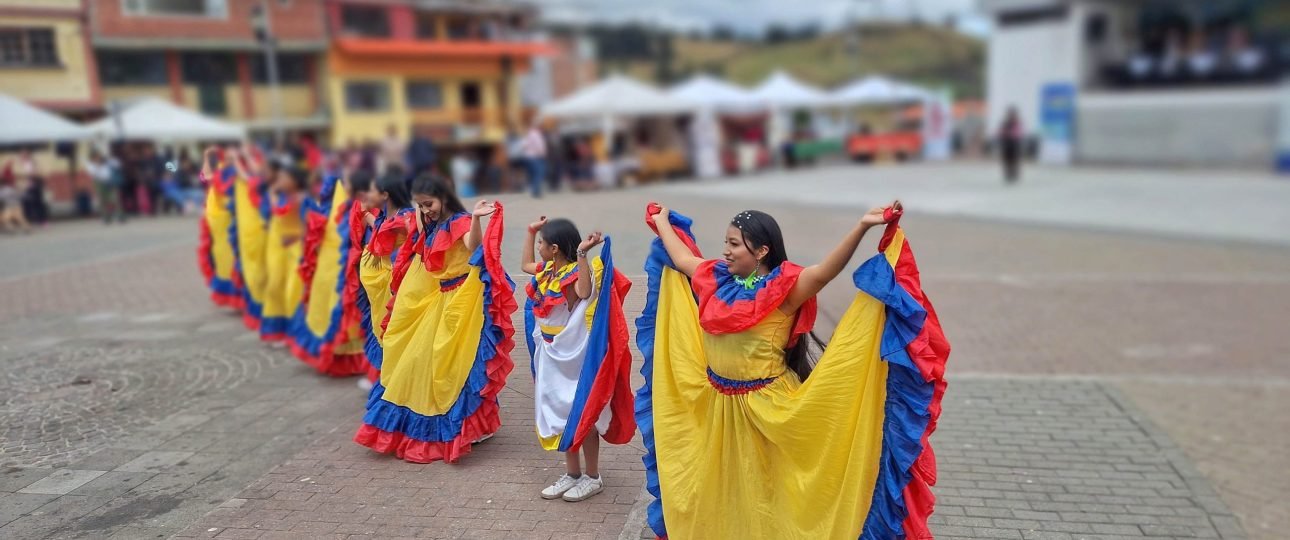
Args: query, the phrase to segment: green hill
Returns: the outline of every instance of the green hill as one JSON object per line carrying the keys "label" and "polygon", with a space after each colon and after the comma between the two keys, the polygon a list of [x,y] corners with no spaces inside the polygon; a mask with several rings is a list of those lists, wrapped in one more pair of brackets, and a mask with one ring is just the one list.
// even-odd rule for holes
{"label": "green hill", "polygon": [[957,99],[983,96],[985,47],[980,40],[943,28],[921,25],[870,24],[860,28],[858,41],[841,32],[822,34],[812,38],[771,44],[743,41],[712,40],[681,36],[653,39],[647,52],[615,58],[613,54],[601,54],[602,69],[607,72],[619,72],[665,84],[679,81],[696,72],[708,72],[745,85],[755,85],[776,69],[784,69],[804,80],[826,88],[832,88],[863,76],[880,74],[924,85],[951,87]]}

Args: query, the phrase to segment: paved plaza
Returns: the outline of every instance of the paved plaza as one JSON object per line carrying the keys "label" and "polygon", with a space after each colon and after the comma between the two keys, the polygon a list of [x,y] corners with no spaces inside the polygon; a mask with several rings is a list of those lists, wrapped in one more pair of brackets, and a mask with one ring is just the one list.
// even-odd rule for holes
{"label": "paved plaza", "polygon": [[[763,209],[780,219],[792,259],[806,263],[820,259],[866,208],[900,197],[909,208],[902,224],[919,260],[925,291],[935,304],[952,345],[944,413],[933,441],[939,461],[938,505],[931,526],[938,538],[1064,539],[1203,538],[1279,540],[1290,527],[1290,467],[1285,466],[1290,428],[1290,343],[1284,337],[1290,301],[1290,181],[1250,173],[1031,169],[1019,186],[1004,187],[992,165],[960,164],[863,167],[843,165],[709,182],[682,182],[594,194],[556,194],[539,201],[507,195],[505,263],[516,266],[524,226],[539,214],[572,217],[583,230],[599,228],[614,237],[615,261],[636,283],[626,307],[630,319],[644,300],[640,267],[652,235],[643,224],[643,204],[654,199],[694,218],[700,247],[715,254],[728,218],[743,208]],[[536,493],[563,471],[562,455],[540,451],[532,429],[532,384],[526,369],[515,369],[502,396],[504,426],[456,465],[404,463],[351,443],[366,397],[351,379],[322,378],[281,348],[264,346],[232,315],[209,305],[195,264],[196,222],[191,218],[158,218],[105,227],[94,221],[59,223],[30,236],[0,236],[0,538],[642,538],[644,503],[640,442],[603,448],[604,493],[580,504],[541,500]],[[855,291],[843,278],[821,293],[821,334],[827,334]],[[852,267],[875,248],[869,237]],[[517,365],[528,364],[521,344],[514,353]]]}

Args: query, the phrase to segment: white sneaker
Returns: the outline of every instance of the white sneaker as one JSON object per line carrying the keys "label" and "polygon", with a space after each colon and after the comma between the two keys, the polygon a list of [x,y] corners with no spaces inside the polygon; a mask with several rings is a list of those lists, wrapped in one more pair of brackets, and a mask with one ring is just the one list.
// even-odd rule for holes
{"label": "white sneaker", "polygon": [[374,385],[374,383],[370,380],[365,377],[360,377],[357,382],[357,386],[365,392],[370,392]]}
{"label": "white sneaker", "polygon": [[577,484],[563,494],[562,499],[567,502],[577,502],[585,500],[599,493],[603,490],[603,482],[601,478],[593,478],[584,474],[577,482]]}
{"label": "white sneaker", "polygon": [[472,444],[478,444],[488,440],[492,438],[495,434],[496,433],[489,433],[472,442]]}
{"label": "white sneaker", "polygon": [[551,500],[559,498],[576,485],[581,477],[577,478],[572,477],[565,473],[553,484],[542,491],[541,495],[543,499]]}

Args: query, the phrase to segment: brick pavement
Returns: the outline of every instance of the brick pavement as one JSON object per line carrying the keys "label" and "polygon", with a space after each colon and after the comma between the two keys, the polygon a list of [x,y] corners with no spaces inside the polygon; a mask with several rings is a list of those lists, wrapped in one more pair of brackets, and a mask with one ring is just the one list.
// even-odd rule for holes
{"label": "brick pavement", "polygon": [[[1248,246],[939,217],[913,212],[905,224],[924,270],[924,280],[955,346],[950,395],[1014,394],[1025,403],[1042,403],[1050,394],[1105,395],[1062,405],[1079,411],[1101,411],[1118,402],[1136,427],[1118,423],[1113,437],[1095,433],[1091,439],[1169,455],[1172,469],[1118,471],[1181,477],[1182,485],[1163,497],[1189,499],[1191,506],[1156,524],[1147,518],[1131,523],[1080,521],[1094,531],[1012,529],[1024,537],[1172,536],[1184,533],[1154,525],[1196,527],[1187,534],[1230,533],[1229,514],[1204,496],[1210,482],[1255,538],[1271,540],[1290,526],[1282,500],[1290,493],[1270,465],[1290,443],[1290,432],[1266,421],[1283,407],[1287,349],[1278,323],[1290,315],[1290,252]],[[279,506],[245,488],[275,478],[271,468],[292,455],[285,473],[319,468],[324,479],[369,463],[378,483],[414,478],[429,489],[465,468],[485,469],[495,464],[474,462],[496,441],[493,452],[521,462],[522,469],[497,472],[538,487],[548,481],[544,467],[559,473],[559,458],[535,451],[521,369],[506,396],[506,432],[458,467],[434,465],[410,471],[346,442],[357,413],[352,385],[312,377],[279,351],[266,351],[207,305],[192,264],[192,224],[177,219],[168,233],[161,222],[118,229],[146,236],[153,247],[114,258],[128,242],[88,229],[69,229],[44,236],[38,264],[7,266],[12,257],[0,259],[0,362],[46,363],[70,375],[78,361],[95,367],[94,351],[106,351],[133,375],[166,362],[218,363],[231,357],[263,367],[209,379],[232,389],[285,385],[318,398],[292,412],[310,420],[314,433],[293,433],[272,452],[239,454],[215,474],[160,460],[160,480],[126,488],[138,473],[120,468],[143,454],[104,452],[101,463],[78,464],[57,476],[52,468],[0,470],[0,525],[15,518],[56,536],[130,537],[173,532],[223,503],[204,523],[241,517],[225,515],[242,507]],[[820,230],[838,230],[851,225],[860,209],[805,207],[783,200],[744,201],[681,197],[665,188],[544,199],[540,204],[508,197],[508,239],[515,239],[536,213],[574,215],[583,229],[602,228],[615,237],[617,261],[630,273],[641,264],[649,234],[639,223],[644,202],[658,198],[696,217],[700,246],[714,250],[726,217],[746,207],[760,207],[779,217],[796,260],[814,261],[832,247]],[[142,438],[149,422],[171,423],[146,452],[192,451],[214,432],[203,433],[191,411],[159,411],[151,405],[138,408],[147,421],[77,435],[77,422],[51,426],[79,456],[93,456],[127,434]],[[989,429],[961,414],[995,418],[1002,427],[1030,422],[977,399],[948,408],[937,443],[942,455],[942,487],[953,490],[995,487],[954,485],[951,481],[991,456],[951,448]],[[975,528],[1004,530],[1008,522],[943,523],[963,507],[962,518],[1027,519],[1016,516],[968,514],[975,505],[942,502],[936,528],[971,527],[973,537],[994,537]],[[1036,445],[995,464],[1037,478],[1061,446]],[[229,444],[264,444],[270,433],[225,434]],[[66,494],[15,493],[43,481],[35,490],[59,491],[95,473],[104,472]],[[1074,476],[1055,483],[1071,495],[1096,478]],[[836,308],[847,289],[843,283],[826,292],[825,310]],[[242,424],[278,430],[290,421],[242,418]],[[611,523],[626,523],[630,506],[603,514]],[[1116,463],[1094,461],[1071,468],[1100,466],[1115,481]],[[6,369],[8,389],[25,383],[12,375],[41,371]],[[1210,515],[1210,533],[1194,519],[1194,507]],[[528,538],[522,531],[493,532],[491,528],[470,533]],[[0,253],[10,255],[18,239],[0,237]],[[143,388],[168,380],[159,375],[134,379]],[[519,242],[507,242],[507,262],[518,258]],[[134,417],[123,413],[101,421],[107,427]],[[1132,525],[1139,533],[1111,532],[1110,525]],[[51,455],[49,465],[74,465],[74,460]],[[211,396],[196,396],[189,405],[201,408]],[[797,186],[813,190],[811,172]],[[856,194],[838,193],[838,200],[862,200]],[[1210,481],[1197,481],[1189,462]],[[540,457],[510,458],[512,450]],[[123,513],[126,500],[141,513]],[[95,385],[67,385],[73,389],[101,389]],[[0,449],[14,442],[0,434]],[[159,449],[172,441],[180,450]]]}

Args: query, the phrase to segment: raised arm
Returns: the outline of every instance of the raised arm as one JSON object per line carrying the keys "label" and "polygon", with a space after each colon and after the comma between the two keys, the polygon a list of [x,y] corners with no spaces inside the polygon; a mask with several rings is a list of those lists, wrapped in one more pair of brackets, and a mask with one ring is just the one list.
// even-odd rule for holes
{"label": "raised arm", "polygon": [[577,253],[578,279],[575,285],[575,293],[579,299],[584,299],[589,297],[594,292],[594,276],[589,263],[587,251],[599,244],[603,241],[603,233],[596,231],[583,240],[578,247]]}
{"label": "raised arm", "polygon": [[526,273],[535,276],[541,267],[536,261],[534,250],[537,234],[546,222],[546,216],[541,216],[538,220],[528,225],[527,232],[526,241],[522,249],[522,259],[521,269]]}
{"label": "raised arm", "polygon": [[900,201],[895,201],[888,207],[876,207],[868,211],[829,254],[820,263],[804,268],[788,297],[779,309],[786,313],[795,312],[800,306],[817,294],[846,267],[868,230],[874,226],[885,224],[888,220],[887,213],[888,208],[898,213],[901,209]]}
{"label": "raised arm", "polygon": [[471,218],[471,228],[469,233],[466,238],[466,246],[469,252],[473,252],[482,242],[482,228],[481,221],[483,217],[492,214],[496,208],[493,203],[485,200],[480,200],[475,206]]}
{"label": "raised arm", "polygon": [[208,147],[203,151],[202,162],[201,175],[204,181],[209,182],[214,182],[216,171],[212,170],[211,162],[217,155],[219,148],[213,145]]}
{"label": "raised arm", "polygon": [[656,225],[657,233],[676,269],[688,276],[692,276],[703,259],[695,255],[677,234],[671,225],[668,219],[670,212],[666,207],[660,207],[660,211],[651,217]]}

